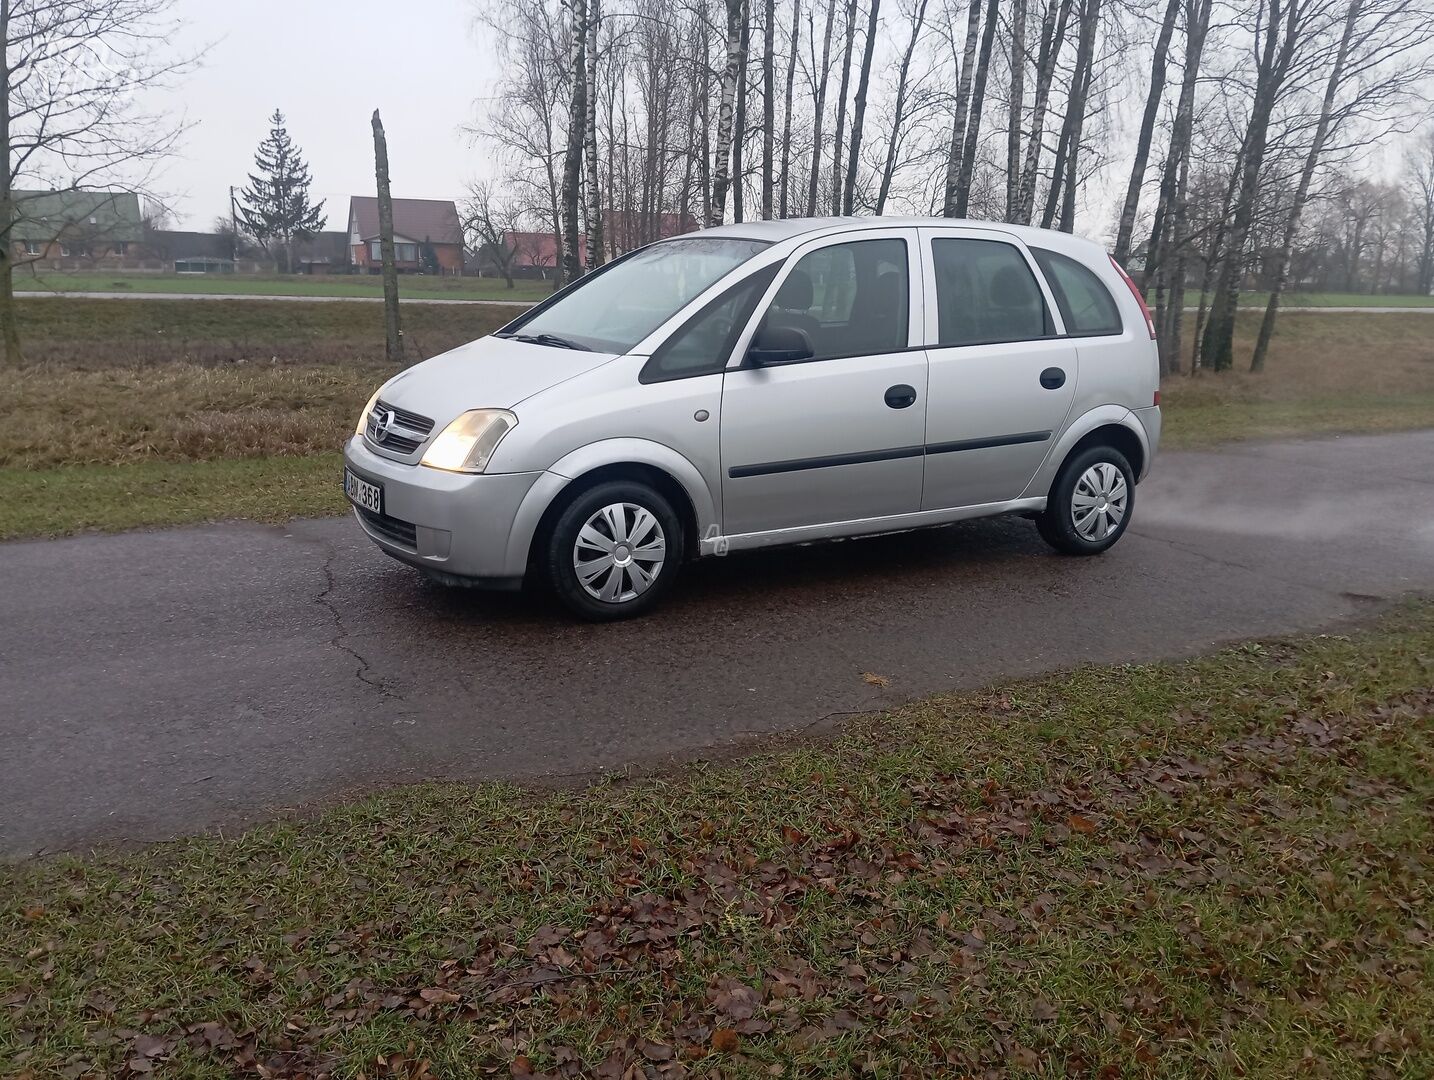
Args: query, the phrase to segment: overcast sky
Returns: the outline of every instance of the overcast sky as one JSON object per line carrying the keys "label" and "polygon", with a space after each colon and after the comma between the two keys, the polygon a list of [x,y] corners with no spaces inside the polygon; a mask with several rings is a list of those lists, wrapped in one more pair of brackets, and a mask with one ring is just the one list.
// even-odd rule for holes
{"label": "overcast sky", "polygon": [[469,146],[458,129],[474,115],[474,105],[488,79],[490,53],[472,31],[471,7],[463,0],[252,0],[237,4],[210,0],[179,0],[174,11],[185,23],[183,46],[212,43],[200,70],[184,77],[178,90],[166,96],[166,104],[191,122],[179,155],[166,166],[159,183],[173,198],[184,228],[208,229],[217,215],[228,212],[228,187],[246,184],[256,146],[268,131],[268,118],[276,106],[284,111],[292,137],[304,152],[314,178],[313,197],[327,199],[328,229],[345,229],[349,194],[372,194],[374,183],[370,117],[374,107],[381,108],[388,141],[394,197],[460,197],[469,178],[487,174],[480,151]]}

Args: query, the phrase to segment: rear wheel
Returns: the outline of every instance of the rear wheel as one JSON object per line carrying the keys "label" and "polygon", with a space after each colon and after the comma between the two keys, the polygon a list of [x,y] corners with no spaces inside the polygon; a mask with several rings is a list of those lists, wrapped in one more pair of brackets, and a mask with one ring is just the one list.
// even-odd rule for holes
{"label": "rear wheel", "polygon": [[1128,525],[1134,504],[1135,485],[1133,472],[1125,456],[1113,447],[1099,444],[1072,456],[1062,467],[1051,489],[1046,510],[1035,519],[1041,536],[1058,551],[1074,555],[1092,555],[1101,553],[1115,544]]}
{"label": "rear wheel", "polygon": [[560,514],[545,545],[546,576],[556,596],[574,613],[589,620],[604,621],[636,616],[651,608],[669,588],[677,573],[684,548],[680,521],[669,502],[660,493],[644,484],[631,481],[606,482],[576,496]]}

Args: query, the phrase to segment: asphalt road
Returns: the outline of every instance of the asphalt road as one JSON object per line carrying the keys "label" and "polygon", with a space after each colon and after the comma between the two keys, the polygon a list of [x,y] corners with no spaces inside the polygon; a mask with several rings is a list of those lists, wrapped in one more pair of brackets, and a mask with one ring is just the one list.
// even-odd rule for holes
{"label": "asphalt road", "polygon": [[[428,778],[539,780],[737,752],[762,737],[834,724],[841,713],[881,708],[921,694],[1082,664],[1183,656],[1238,637],[1324,628],[1410,591],[1434,591],[1434,431],[1393,436],[1283,443],[1164,455],[1138,494],[1133,529],[1107,556],[1086,561],[1050,555],[1026,520],[981,521],[924,533],[720,559],[692,567],[666,607],[644,620],[605,626],[580,625],[525,597],[434,588],[372,548],[349,519],[312,520],[281,528],[238,524],[0,546],[0,851],[11,856],[111,842],[133,843],[242,823],[379,785]],[[889,678],[884,691],[862,681],[866,671]]]}

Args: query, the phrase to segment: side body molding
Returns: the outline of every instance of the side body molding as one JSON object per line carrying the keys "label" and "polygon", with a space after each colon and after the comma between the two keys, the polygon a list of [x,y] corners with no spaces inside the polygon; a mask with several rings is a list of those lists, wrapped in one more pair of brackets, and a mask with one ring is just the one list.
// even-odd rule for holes
{"label": "side body molding", "polygon": [[570,452],[545,471],[532,486],[520,505],[509,535],[505,559],[505,571],[518,576],[525,572],[532,541],[543,514],[565,487],[573,480],[604,466],[632,463],[648,465],[661,470],[675,479],[692,502],[699,538],[719,530],[719,508],[708,480],[690,460],[670,447],[650,440],[633,438],[614,438],[591,443]]}
{"label": "side body molding", "polygon": [[1119,426],[1126,429],[1139,440],[1145,464],[1141,474],[1136,480],[1142,479],[1150,464],[1149,440],[1144,427],[1130,409],[1124,406],[1107,404],[1092,409],[1071,421],[1051,447],[1041,466],[1022,494],[1021,498],[1046,496],[1059,468],[1077,442],[1095,429],[1106,426]]}

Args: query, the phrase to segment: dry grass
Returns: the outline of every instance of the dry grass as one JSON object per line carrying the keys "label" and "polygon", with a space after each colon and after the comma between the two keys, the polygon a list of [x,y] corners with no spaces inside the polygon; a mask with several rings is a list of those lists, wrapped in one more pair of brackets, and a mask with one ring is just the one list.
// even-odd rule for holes
{"label": "dry grass", "polygon": [[[384,342],[382,305],[354,302],[111,300],[48,298],[21,300],[17,306],[28,366],[56,366],[99,370],[180,362],[206,365],[265,362],[288,364],[382,363]],[[408,346],[414,359],[431,356],[481,336],[510,320],[521,309],[493,306],[441,306],[417,304],[403,307],[403,323]]]}
{"label": "dry grass", "polygon": [[1162,391],[1169,445],[1204,445],[1236,439],[1344,432],[1395,431],[1434,425],[1434,321],[1429,316],[1389,314],[1300,314],[1283,316],[1263,373],[1254,376],[1246,371],[1259,316],[1242,316],[1235,349],[1241,370],[1166,379]]}

